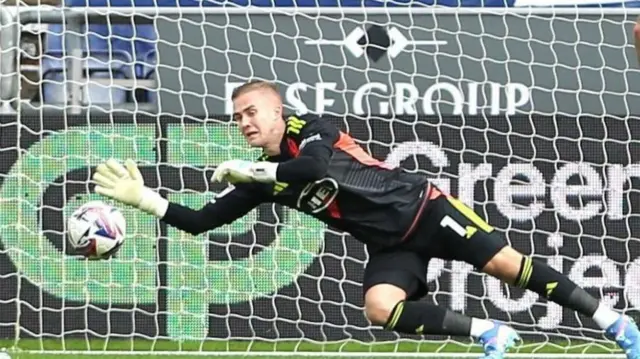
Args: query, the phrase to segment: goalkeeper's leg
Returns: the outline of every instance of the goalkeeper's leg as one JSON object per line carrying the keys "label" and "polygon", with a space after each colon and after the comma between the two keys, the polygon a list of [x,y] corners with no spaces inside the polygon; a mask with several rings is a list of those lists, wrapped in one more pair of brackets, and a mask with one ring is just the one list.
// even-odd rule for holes
{"label": "goalkeeper's leg", "polygon": [[619,314],[578,286],[565,275],[552,268],[543,261],[526,256],[510,247],[504,247],[483,267],[483,271],[510,284],[533,291],[553,302],[593,319],[598,326],[605,331],[605,335],[609,338],[616,341],[621,348],[625,351],[628,359],[640,359],[640,332],[636,324],[630,317]]}
{"label": "goalkeeper's leg", "polygon": [[442,195],[433,203],[434,207],[430,214],[430,223],[437,220],[440,224],[437,235],[439,244],[451,259],[464,261],[505,282],[537,293],[551,301],[593,319],[598,326],[605,331],[605,335],[618,343],[630,359],[640,359],[640,333],[637,326],[630,317],[621,315],[608,307],[573,282],[565,275],[552,268],[543,261],[526,256],[508,246],[503,237],[473,211],[454,198]]}
{"label": "goalkeeper's leg", "polygon": [[426,277],[428,260],[416,251],[408,249],[392,249],[370,253],[370,258],[365,271],[363,287],[365,295],[365,314],[372,323],[393,331],[407,334],[459,336],[478,338],[483,345],[485,354],[484,358],[499,359],[503,357],[504,353],[520,339],[516,331],[505,325],[491,321],[469,317],[419,299],[427,294]]}

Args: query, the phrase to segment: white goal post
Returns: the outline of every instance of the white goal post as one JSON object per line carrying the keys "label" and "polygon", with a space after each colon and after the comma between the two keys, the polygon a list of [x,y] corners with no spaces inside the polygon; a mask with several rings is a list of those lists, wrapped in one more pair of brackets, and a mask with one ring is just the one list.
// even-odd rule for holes
{"label": "white goal post", "polygon": [[[64,218],[80,204],[99,197],[92,193],[91,170],[105,158],[137,158],[147,183],[172,200],[197,209],[224,188],[207,183],[211,167],[229,158],[255,158],[229,119],[229,95],[235,86],[250,79],[266,79],[279,84],[288,110],[311,110],[351,132],[366,149],[383,161],[422,172],[487,218],[519,251],[541,258],[616,308],[636,317],[640,304],[640,78],[631,29],[640,10],[619,8],[372,8],[148,7],[9,8],[0,4],[0,99],[12,102],[16,113],[0,117],[0,289],[0,310],[10,314],[0,319],[0,343],[12,350],[71,357],[75,355],[118,356],[133,355],[256,356],[435,357],[476,357],[478,348],[467,338],[401,336],[370,325],[362,313],[361,277],[369,254],[353,239],[293,210],[266,203],[237,222],[195,238],[125,208],[129,237],[118,258],[101,262],[84,262],[70,255],[64,236]],[[511,357],[622,358],[590,320],[565,311],[533,294],[507,287],[466,265],[433,259],[429,271],[430,300],[473,316],[508,321],[522,333],[527,343]],[[43,44],[37,67],[43,72],[35,84],[20,71],[25,55],[20,36],[22,24],[42,24]],[[105,33],[92,25],[126,26],[136,24],[132,32]],[[40,88],[38,99],[23,98],[25,83]]]}

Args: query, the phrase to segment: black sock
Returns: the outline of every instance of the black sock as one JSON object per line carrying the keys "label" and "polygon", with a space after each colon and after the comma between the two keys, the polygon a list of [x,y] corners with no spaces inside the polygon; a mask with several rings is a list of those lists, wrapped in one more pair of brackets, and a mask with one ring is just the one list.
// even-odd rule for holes
{"label": "black sock", "polygon": [[599,301],[588,293],[583,289],[579,287],[566,276],[560,273],[543,262],[529,257],[523,257],[520,271],[514,284],[519,287],[533,291],[565,308],[569,308],[589,317],[592,317],[599,305]]}
{"label": "black sock", "polygon": [[384,329],[410,334],[438,335],[469,336],[471,331],[471,318],[439,306],[424,302],[410,301],[400,301],[394,308]]}

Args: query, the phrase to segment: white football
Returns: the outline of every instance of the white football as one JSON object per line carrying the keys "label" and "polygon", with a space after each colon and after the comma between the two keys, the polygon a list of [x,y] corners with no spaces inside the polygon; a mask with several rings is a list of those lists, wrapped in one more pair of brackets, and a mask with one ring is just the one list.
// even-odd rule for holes
{"label": "white football", "polygon": [[90,259],[106,259],[116,254],[123,243],[125,238],[126,228],[126,222],[124,217],[120,210],[101,201],[91,201],[76,209],[67,220],[67,235],[68,241],[75,251]]}

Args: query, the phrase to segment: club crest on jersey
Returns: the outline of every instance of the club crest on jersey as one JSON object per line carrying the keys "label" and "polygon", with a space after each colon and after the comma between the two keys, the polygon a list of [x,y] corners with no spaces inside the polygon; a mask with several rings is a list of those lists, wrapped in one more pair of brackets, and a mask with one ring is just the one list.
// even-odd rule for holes
{"label": "club crest on jersey", "polygon": [[339,189],[338,184],[333,178],[325,178],[312,183],[308,184],[300,193],[297,203],[297,207],[305,212],[318,213],[328,208],[335,199],[337,197]]}

